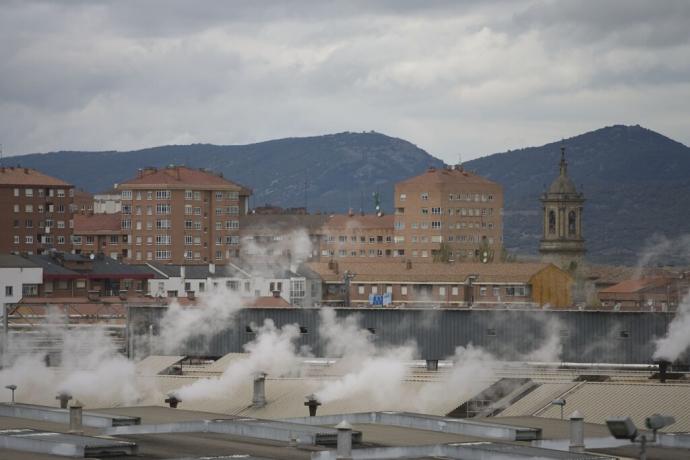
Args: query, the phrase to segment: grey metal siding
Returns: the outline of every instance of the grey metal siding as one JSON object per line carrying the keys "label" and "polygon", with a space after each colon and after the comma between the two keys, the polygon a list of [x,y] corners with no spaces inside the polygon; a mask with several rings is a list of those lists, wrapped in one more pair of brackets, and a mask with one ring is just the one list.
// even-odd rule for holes
{"label": "grey metal siding", "polygon": [[[522,360],[530,352],[541,346],[550,332],[560,335],[563,348],[560,361],[573,362],[601,362],[635,364],[651,363],[655,340],[664,335],[674,314],[668,313],[595,312],[520,310],[440,310],[410,309],[400,310],[335,308],[338,317],[358,314],[361,327],[375,331],[372,339],[381,345],[401,345],[413,340],[417,344],[421,359],[444,359],[453,355],[457,346],[479,346],[505,360]],[[303,308],[299,309],[242,309],[225,330],[208,340],[192,339],[178,353],[186,355],[221,356],[227,353],[244,351],[243,346],[255,338],[255,334],[246,330],[247,326],[260,326],[269,318],[279,327],[289,324],[296,324],[307,329],[296,342],[297,347],[308,346],[315,356],[323,356],[324,348],[318,333],[320,308]],[[132,337],[147,333],[152,324],[154,336],[158,331],[158,323],[167,308],[158,306],[146,307],[131,307],[129,314],[130,347],[143,346]],[[147,350],[130,349],[130,353],[146,354]],[[682,358],[683,363],[688,363],[687,355]]]}

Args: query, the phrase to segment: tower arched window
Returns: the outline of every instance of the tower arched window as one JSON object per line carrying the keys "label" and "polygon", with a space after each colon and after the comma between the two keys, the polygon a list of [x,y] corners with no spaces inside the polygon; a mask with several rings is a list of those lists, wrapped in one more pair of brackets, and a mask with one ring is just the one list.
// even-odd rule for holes
{"label": "tower arched window", "polygon": [[577,232],[576,215],[575,211],[571,210],[568,215],[568,232],[569,236],[575,236]]}
{"label": "tower arched window", "polygon": [[556,232],[556,215],[554,210],[550,210],[548,214],[548,228],[549,234],[555,234]]}

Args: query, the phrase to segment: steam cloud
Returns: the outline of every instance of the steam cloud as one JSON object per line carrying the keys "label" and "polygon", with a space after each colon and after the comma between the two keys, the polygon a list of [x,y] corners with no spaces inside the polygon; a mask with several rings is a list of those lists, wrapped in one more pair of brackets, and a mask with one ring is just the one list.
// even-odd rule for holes
{"label": "steam cloud", "polygon": [[13,337],[11,349],[5,351],[3,358],[3,369],[0,373],[0,386],[14,384],[18,386],[17,399],[28,401],[51,401],[58,392],[67,392],[75,398],[92,405],[109,405],[125,403],[136,403],[152,389],[137,380],[135,364],[120,354],[104,327],[93,326],[87,329],[70,328],[65,319],[54,309],[47,317],[44,324],[36,327],[50,343],[60,344],[56,356],[61,364],[59,368],[46,366],[46,352],[37,351],[30,339]]}
{"label": "steam cloud", "polygon": [[153,346],[159,354],[175,354],[185,342],[193,338],[206,342],[216,334],[228,327],[238,311],[243,308],[243,301],[238,294],[224,287],[220,287],[200,296],[198,305],[193,308],[186,308],[182,306],[175,299],[170,305],[160,322],[160,334]]}
{"label": "steam cloud", "polygon": [[307,356],[307,352],[302,350],[299,354],[294,342],[299,336],[299,328],[295,325],[286,325],[281,328],[277,328],[272,320],[266,319],[263,325],[257,331],[257,338],[244,346],[247,356],[231,362],[222,375],[216,378],[205,378],[183,387],[175,391],[175,395],[185,402],[210,398],[219,398],[229,395],[239,385],[246,385],[254,374],[261,372],[277,377],[292,375],[299,370],[302,358]]}
{"label": "steam cloud", "polygon": [[686,350],[690,347],[690,294],[688,294],[680,304],[675,317],[670,324],[666,336],[656,341],[656,349],[652,359],[659,360],[674,361]]}

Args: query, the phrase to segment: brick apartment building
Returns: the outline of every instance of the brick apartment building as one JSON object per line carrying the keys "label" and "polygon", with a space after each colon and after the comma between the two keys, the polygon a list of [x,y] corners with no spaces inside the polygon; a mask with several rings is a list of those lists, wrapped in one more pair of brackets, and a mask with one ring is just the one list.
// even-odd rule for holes
{"label": "brick apartment building", "polygon": [[44,174],[34,169],[17,167],[4,167],[0,168],[0,213],[3,217],[0,226],[0,253],[18,253],[39,254],[51,248],[56,248],[61,251],[70,251],[72,247],[70,239],[72,226],[74,187],[61,180]]}
{"label": "brick apartment building", "polygon": [[395,254],[393,241],[394,235],[393,225],[395,216],[359,215],[351,214],[343,214],[331,215],[321,227],[322,235],[319,252],[321,259],[368,258],[389,258]]}
{"label": "brick apartment building", "polygon": [[121,213],[116,213],[112,214],[75,214],[72,241],[75,254],[79,254],[88,255],[101,253],[113,259],[123,259],[127,257],[127,252],[130,246],[128,232],[122,228],[122,220]]}
{"label": "brick apartment building", "polygon": [[140,170],[135,178],[118,185],[117,189],[121,192],[121,226],[127,233],[126,261],[136,263],[151,261],[177,264],[188,263],[210,263],[223,264],[239,256],[239,236],[240,216],[246,214],[248,198],[251,191],[216,174],[200,169],[194,169],[183,166],[171,166],[163,168],[147,168]]}
{"label": "brick apartment building", "polygon": [[395,208],[394,239],[396,255],[419,261],[432,261],[439,256],[446,261],[480,261],[485,258],[489,261],[499,256],[502,248],[502,233],[503,191],[500,185],[465,170],[460,166],[442,168],[429,168],[425,173],[397,183],[395,187]]}

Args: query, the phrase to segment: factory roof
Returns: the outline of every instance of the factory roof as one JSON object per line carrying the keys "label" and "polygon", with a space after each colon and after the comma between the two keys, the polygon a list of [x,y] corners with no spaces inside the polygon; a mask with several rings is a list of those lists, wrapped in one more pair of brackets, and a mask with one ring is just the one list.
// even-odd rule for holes
{"label": "factory roof", "polygon": [[574,382],[570,384],[544,384],[498,415],[532,415],[549,418],[559,418],[560,408],[549,404],[552,399],[565,399],[567,411],[571,412],[577,409],[584,415],[585,420],[602,424],[608,416],[630,416],[639,428],[644,426],[644,419],[655,413],[669,414],[675,417],[677,423],[663,430],[670,432],[690,432],[690,383],[665,383],[651,382],[647,383],[619,382]]}

